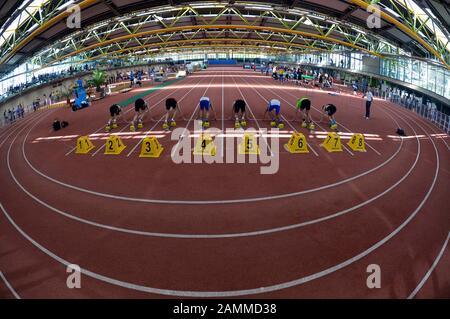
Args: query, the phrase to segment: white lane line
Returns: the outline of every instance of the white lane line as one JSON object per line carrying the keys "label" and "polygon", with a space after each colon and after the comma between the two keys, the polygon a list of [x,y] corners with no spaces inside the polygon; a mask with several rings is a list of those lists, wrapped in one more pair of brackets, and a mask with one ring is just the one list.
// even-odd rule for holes
{"label": "white lane line", "polygon": [[[305,194],[330,188],[352,181],[369,174],[383,167],[393,160],[399,153],[402,146],[402,142],[399,146],[395,153],[389,158],[386,161],[375,167],[358,175],[330,184],[319,187],[297,192],[277,195],[253,198],[232,200],[210,201],[188,201],[168,200],[164,200],[140,198],[136,198],[124,196],[120,196],[104,193],[94,191],[68,184],[55,179],[43,173],[33,166],[28,159],[25,152],[25,141],[28,137],[28,133],[22,145],[22,152],[27,165],[38,174],[50,181],[71,189],[97,196],[119,200],[140,202],[160,204],[188,204],[197,205],[220,204],[233,204],[251,202],[270,200],[279,199],[303,195]],[[396,123],[398,128],[399,126],[397,121],[391,117]]]}
{"label": "white lane line", "polygon": [[[294,132],[298,132],[294,126],[282,115],[281,116],[286,123],[292,128]],[[311,144],[307,142],[307,145],[309,149],[311,149],[314,154],[318,157],[319,155],[316,151],[312,146]]]}
{"label": "white lane line", "polygon": [[30,114],[29,112],[24,118],[20,119],[17,120],[12,123],[5,125],[1,132],[0,133],[0,139],[3,139],[4,136],[13,129],[17,128],[19,126],[30,119],[34,117],[38,117],[39,113],[43,114],[41,113],[43,112],[33,112]]}
{"label": "white lane line", "polygon": [[149,130],[145,132],[145,134],[140,140],[130,151],[127,155],[127,157],[131,156],[132,153],[140,146],[142,142],[155,128],[165,117],[164,113],[158,120]]}
{"label": "white lane line", "polygon": [[[96,273],[80,267],[81,272],[86,275],[95,279],[114,285],[128,289],[149,293],[172,296],[183,297],[212,298],[210,297],[233,297],[259,294],[281,290],[300,285],[328,275],[346,267],[360,260],[379,248],[395,236],[410,223],[426,203],[433,190],[437,180],[440,164],[439,154],[435,144],[428,134],[435,150],[436,160],[436,168],[432,183],[428,191],[422,201],[404,222],[388,235],[367,249],[356,255],[340,263],[316,273],[290,281],[269,286],[240,290],[216,291],[198,291],[178,290],[162,289],[141,285],[119,280]],[[0,208],[8,220],[18,232],[32,244],[50,257],[67,266],[71,263],[60,257],[44,247],[37,242],[22,230],[14,221],[0,202]],[[12,147],[11,143],[8,153]]]}
{"label": "white lane line", "polygon": [[[93,157],[94,156],[99,153],[99,152],[105,148],[106,144],[104,143],[94,151],[91,156]],[[127,127],[128,129],[128,125],[126,125],[117,133],[119,133],[123,132]],[[106,135],[108,136],[116,134],[113,132],[108,134]]]}
{"label": "white lane line", "polygon": [[[104,125],[100,127],[95,131],[87,135],[90,136],[97,133],[101,130],[104,129],[105,125]],[[70,155],[72,152],[76,150],[76,146],[72,148],[64,155],[66,156]],[[124,115],[128,113],[134,109],[132,105],[128,110],[124,112]],[[128,123],[125,123],[125,127],[120,130],[123,131],[127,126],[128,128]],[[100,149],[105,146],[103,144]],[[98,153],[98,150],[97,151]]]}
{"label": "white lane line", "polygon": [[[158,237],[175,238],[181,239],[185,238],[194,239],[232,238],[239,237],[257,236],[290,230],[314,224],[341,216],[351,212],[373,202],[388,193],[403,182],[413,171],[419,159],[421,153],[420,142],[416,136],[416,140],[418,149],[416,154],[416,158],[413,164],[405,175],[395,183],[381,193],[359,204],[336,213],[330,215],[296,224],[280,227],[244,233],[220,234],[181,234],[161,233],[140,231],[126,228],[121,228],[89,221],[60,210],[42,201],[31,193],[20,184],[9,165],[9,152],[8,155],[7,162],[10,174],[12,178],[20,189],[35,201],[53,211],[61,215],[73,220],[96,227],[135,235]],[[415,133],[417,137],[417,134],[412,126],[405,122]],[[390,114],[386,112],[397,124],[397,122]],[[401,139],[401,144],[404,142]]]}
{"label": "white lane line", "polygon": [[405,175],[395,183],[381,193],[367,200],[356,205],[335,213],[326,216],[296,224],[273,228],[249,232],[224,234],[186,234],[166,233],[150,232],[112,226],[95,222],[79,217],[58,209],[47,203],[41,200],[26,189],[17,179],[10,167],[10,175],[16,184],[24,193],[43,206],[63,216],[81,223],[104,229],[125,233],[136,235],[155,237],[186,239],[205,239],[228,238],[258,236],[280,232],[299,228],[318,223],[344,215],[369,204],[388,193],[403,182],[413,171],[418,161],[420,153],[420,146],[416,156],[416,160]]}
{"label": "white lane line", "polygon": [[[163,114],[163,116],[158,120],[154,126],[150,128],[140,140],[131,150],[127,155],[128,158],[138,147],[142,142],[152,131],[161,121],[164,118],[165,114]],[[194,89],[199,85],[202,80],[201,80],[198,82],[180,98],[178,102],[180,102]],[[163,98],[158,103],[160,102],[180,89],[182,88],[178,88],[172,93],[170,93]]]}
{"label": "white lane line", "polygon": [[[282,99],[284,101],[290,106],[295,109],[297,108],[291,103],[287,100],[285,99],[280,95],[276,93],[272,90],[269,88],[266,89],[270,91],[275,95],[279,97],[278,98]],[[352,156],[354,156],[354,153],[349,150],[344,143],[343,145],[342,143],[343,148]],[[316,122],[316,125],[324,131],[328,131],[326,129],[321,126]],[[263,99],[267,101],[264,97],[260,95],[259,92],[255,91],[257,90],[253,88],[254,91],[258,93]],[[247,82],[246,80],[247,84],[250,84]]]}
{"label": "white lane line", "polygon": [[234,77],[232,77],[234,83],[240,94],[245,102],[247,107],[251,114],[258,128],[261,133],[261,136],[264,140],[267,146],[269,151],[270,151],[271,157],[274,157],[274,154],[270,146],[268,141],[262,134],[263,131],[260,125],[249,104],[237,83]]}
{"label": "white lane line", "polygon": [[[281,116],[286,123],[295,131],[293,132],[297,132],[297,130],[282,114]],[[319,155],[313,147],[312,147],[310,143],[306,142],[306,143],[308,146],[313,152],[316,156],[320,156]],[[269,100],[268,100],[261,95],[257,90],[253,88],[253,90],[255,90],[256,94],[257,92],[259,96],[267,102],[265,103],[269,103]],[[322,129],[325,133],[325,130],[323,128]],[[248,80],[247,82],[246,80],[247,84],[249,84]]]}
{"label": "white lane line", "polygon": [[[98,133],[100,130],[104,129],[105,125],[102,126],[92,133],[91,132],[88,136]],[[76,150],[76,146],[72,148],[64,155],[66,156],[70,155],[72,152]],[[157,96],[162,93],[162,91],[164,90],[160,89],[156,92],[156,94],[151,97],[153,97]],[[128,110],[124,112],[124,115],[133,110],[134,109],[132,105]],[[149,94],[145,100],[151,99],[150,98],[150,96],[153,92]],[[124,127],[120,132],[121,132],[127,127],[128,123],[126,123]],[[104,147],[106,145],[102,145],[100,149]],[[181,88],[177,88],[175,91],[179,89]],[[97,153],[100,150],[96,150]],[[155,104],[152,108],[156,106]]]}
{"label": "white lane line", "polygon": [[[7,139],[3,137],[6,136],[10,131],[15,129],[23,123],[28,119],[28,117],[21,120],[19,120],[11,124],[8,124],[2,131],[0,135],[0,140],[2,140]],[[1,148],[1,144],[0,146]]]}
{"label": "white lane line", "polygon": [[[53,178],[45,174],[32,165],[25,153],[25,143],[32,128],[31,127],[22,144],[22,154],[28,166],[35,172],[46,179],[62,186],[82,192],[97,196],[119,200],[140,202],[144,203],[165,204],[187,204],[198,205],[221,204],[232,204],[253,202],[271,200],[293,197],[327,189],[341,185],[372,173],[382,168],[394,159],[399,153],[403,144],[403,138],[395,153],[384,162],[373,168],[354,176],[342,180],[337,182],[297,192],[253,198],[240,199],[224,200],[186,201],[188,200],[165,200],[142,198],[136,198],[124,196],[121,196],[94,191],[80,187],[65,183],[59,180]],[[191,121],[195,111],[194,112],[189,121]],[[183,135],[184,135],[187,128],[186,126]]]}
{"label": "white lane line", "polygon": [[[376,150],[376,149],[366,142],[365,145],[366,145],[374,151],[377,155],[381,156],[381,153]],[[337,123],[341,126],[348,132],[354,133],[354,132],[350,130],[345,126],[341,123],[339,122]],[[285,91],[283,91],[294,98],[298,98],[287,90]],[[320,110],[319,110],[313,106],[312,105],[312,109],[313,109],[321,114],[322,114]],[[274,92],[272,89],[269,88],[267,89],[273,92]],[[320,128],[320,126],[316,121],[316,123]],[[284,100],[288,103],[290,103],[286,101],[287,100]],[[348,148],[347,151],[349,151]],[[273,93],[275,94],[277,93]],[[345,145],[344,146],[345,148]]]}
{"label": "white lane line", "polygon": [[[88,136],[90,136],[99,132],[100,130],[104,129],[105,125],[103,125],[103,126],[99,128],[95,131],[89,134]],[[66,156],[70,155],[72,152],[76,150],[76,146],[72,148],[64,155]],[[124,112],[124,114],[126,114],[132,110],[134,108],[130,108],[130,109]],[[127,125],[128,125],[126,122],[125,128],[126,126]],[[101,146],[104,147],[104,146],[105,145]]]}
{"label": "white lane line", "polygon": [[[25,125],[29,124],[33,119],[38,118],[40,117],[36,115],[37,116],[31,117],[30,117],[24,121],[17,125],[9,127],[7,130],[10,133],[5,136],[2,141],[0,144],[0,148],[4,145],[10,136],[19,129]],[[40,114],[42,114],[41,112]]]}
{"label": "white lane line", "polygon": [[[224,119],[225,115],[224,110],[224,71],[222,71],[222,77],[221,100],[221,110],[222,115],[221,119],[222,133],[225,134],[225,128]],[[223,157],[224,153],[224,142],[225,138],[222,138],[221,141],[221,157]]]}
{"label": "white lane line", "polygon": [[[448,243],[450,236],[450,232],[449,232],[442,248],[440,252],[430,268],[416,288],[411,293],[406,299],[413,299],[421,288],[422,288],[425,283],[435,268],[442,256]],[[395,110],[394,108],[390,108],[388,105],[385,110],[381,109],[383,112],[387,113],[386,110],[388,110],[393,113],[400,117],[404,116],[421,128],[425,133],[428,137],[428,138],[432,143],[434,147],[437,158],[438,165],[436,170],[439,170],[439,158],[437,149],[435,144],[432,138],[424,128],[416,121],[412,115],[407,115],[403,114],[399,109]],[[418,134],[406,120],[402,118],[403,121],[412,129],[418,141]],[[435,130],[428,126],[428,128],[435,132]],[[437,176],[435,174],[435,179]],[[423,121],[420,122],[424,123]]]}
{"label": "white lane line", "polygon": [[[381,156],[382,154],[378,151],[365,140],[365,145],[374,151],[377,155]],[[338,124],[339,125],[345,129],[349,132],[353,133],[355,133],[345,127],[341,122],[337,122]]]}
{"label": "white lane line", "polygon": [[413,299],[426,282],[431,275],[434,270],[442,257],[448,244],[450,237],[450,230],[443,245],[438,255],[430,268],[422,279],[417,286],[407,298],[408,299]]}
{"label": "white lane line", "polygon": [[[153,106],[149,108],[148,112],[149,112],[154,109],[163,101],[168,97],[176,92],[180,89],[182,88],[179,87],[177,88],[176,88],[174,92],[170,92],[167,94],[162,98],[156,102],[155,102]],[[132,150],[127,156],[128,157],[130,156],[133,151],[137,148],[144,138],[148,136],[148,135],[161,120],[164,116],[165,115],[163,115],[150,130],[146,132],[144,136],[135,146]],[[156,94],[152,96],[150,93],[145,100],[147,100],[146,101],[159,95],[164,90],[160,89]],[[104,143],[90,156],[94,156],[104,148],[105,148],[106,144]],[[128,128],[128,125],[125,125],[119,132],[119,133],[124,131],[124,130]],[[114,134],[114,132],[113,132],[108,135]],[[132,108],[129,110],[128,111],[132,110]]]}
{"label": "white lane line", "polygon": [[[415,118],[435,133],[438,132],[436,136],[441,139],[444,144],[445,144],[446,148],[450,150],[450,148],[443,137],[442,138],[441,133],[447,137],[449,136],[444,132],[443,131],[439,132],[440,128],[436,126],[431,122],[427,119],[417,115],[417,114],[402,107],[402,106],[398,105],[395,103],[390,103],[386,101],[380,101],[382,106],[385,108],[390,109],[395,109],[399,112],[398,113],[403,115],[406,116],[411,119]],[[391,106],[393,105],[394,107]]]}
{"label": "white lane line", "polygon": [[[269,99],[268,101],[258,90],[253,87],[251,87],[260,97],[262,99],[267,103],[269,103]],[[291,126],[292,130],[293,129],[296,133],[297,131],[293,125],[282,115],[281,116],[286,123]],[[311,145],[311,144],[307,142],[308,147],[311,149],[316,156],[320,156],[319,155]],[[244,80],[247,84],[251,84],[248,81]]]}
{"label": "white lane line", "polygon": [[[21,299],[21,297],[19,295],[8,281],[3,273],[0,270],[0,277],[4,282],[5,284],[8,288],[12,294],[16,299]],[[1,202],[0,204],[1,206]]]}
{"label": "white lane line", "polygon": [[[327,275],[343,268],[363,258],[395,236],[399,232],[410,222],[421,209],[430,195],[433,189],[437,179],[440,164],[439,159],[439,155],[435,144],[431,137],[427,134],[435,149],[436,161],[436,169],[433,182],[423,200],[415,210],[400,226],[387,236],[368,249],[357,255],[341,263],[317,273],[291,281],[270,286],[251,289],[230,291],[186,291],[162,289],[144,286],[122,281],[108,277],[81,268],[82,273],[99,280],[122,287],[139,291],[174,296],[205,297],[228,297],[257,294],[284,289],[302,284]],[[10,216],[0,202],[0,207],[2,211],[11,224],[15,227],[17,231],[39,249],[52,258],[65,265],[71,264],[50,251],[35,241],[18,226]],[[8,151],[8,165],[11,147],[13,143],[11,144]]]}
{"label": "white lane line", "polygon": [[[436,137],[440,138],[445,145],[448,150],[450,150],[449,146],[441,134],[445,135],[448,139],[448,135],[438,127],[432,122],[431,122],[427,119],[420,116],[417,116],[417,114],[410,111],[397,104],[393,103],[393,104],[399,111],[400,112],[406,114],[410,113],[409,116],[413,116],[416,115],[419,120],[434,132],[438,131],[439,132],[438,136]],[[390,107],[389,103],[386,101],[380,103],[386,107]],[[441,131],[440,133],[439,131],[440,129]]]}
{"label": "white lane line", "polygon": [[[174,155],[178,150],[181,140],[185,138],[186,131],[188,130],[189,125],[193,118],[196,112],[199,107],[200,103],[197,103],[197,104],[194,109],[193,112],[188,121],[180,136],[180,139],[175,145],[172,149],[171,156],[174,157]],[[205,96],[206,93],[210,87],[212,82],[216,77],[212,77],[211,80],[205,90],[202,94],[201,96]]]}

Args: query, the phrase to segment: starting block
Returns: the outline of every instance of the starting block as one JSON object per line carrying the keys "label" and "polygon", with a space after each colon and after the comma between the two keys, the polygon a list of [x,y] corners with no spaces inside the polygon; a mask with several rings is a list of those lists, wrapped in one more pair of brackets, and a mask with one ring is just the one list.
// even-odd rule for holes
{"label": "starting block", "polygon": [[198,137],[193,153],[195,155],[203,155],[215,156],[217,150],[212,138],[209,134],[202,134]]}
{"label": "starting block", "polygon": [[77,140],[76,152],[74,153],[79,154],[86,154],[90,152],[95,147],[90,140],[88,136],[80,136]]}
{"label": "starting block", "polygon": [[121,140],[119,136],[115,135],[110,135],[106,141],[105,144],[105,150],[104,154],[111,155],[119,155],[126,147]]}
{"label": "starting block", "polygon": [[342,152],[341,138],[340,137],[338,134],[333,132],[334,133],[328,133],[328,134],[325,140],[320,146],[324,147],[328,152]]}
{"label": "starting block", "polygon": [[161,145],[156,137],[146,137],[142,142],[141,152],[139,157],[159,158],[164,148]]}
{"label": "starting block", "polygon": [[353,134],[353,135],[350,140],[347,144],[350,148],[354,151],[366,152],[365,143],[365,139],[363,134]]}
{"label": "starting block", "polygon": [[239,146],[239,154],[244,155],[250,154],[254,154],[259,155],[260,151],[255,135],[246,133],[244,136],[242,141]]}
{"label": "starting block", "polygon": [[294,132],[290,139],[288,143],[284,145],[285,149],[290,153],[294,154],[305,153],[309,153],[308,147],[307,145],[306,138],[303,134],[298,132]]}

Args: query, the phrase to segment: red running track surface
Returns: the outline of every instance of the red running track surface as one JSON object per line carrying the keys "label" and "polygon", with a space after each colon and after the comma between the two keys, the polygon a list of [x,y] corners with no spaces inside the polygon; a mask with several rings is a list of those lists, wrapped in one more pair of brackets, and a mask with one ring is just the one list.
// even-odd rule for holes
{"label": "red running track surface", "polygon": [[[366,153],[349,152],[329,153],[320,147],[327,124],[317,123],[316,134],[310,134],[300,127],[300,122],[287,122],[280,142],[286,143],[294,129],[305,133],[311,150],[309,154],[291,155],[280,146],[279,172],[272,175],[260,175],[261,162],[242,164],[174,164],[169,153],[177,142],[156,123],[146,119],[144,128],[134,135],[130,133],[126,121],[117,129],[127,147],[119,156],[104,156],[102,146],[107,135],[103,131],[110,105],[137,94],[139,90],[98,101],[90,108],[74,113],[67,109],[47,110],[33,114],[0,132],[0,177],[2,184],[0,195],[0,270],[3,275],[0,284],[0,298],[47,298],[131,297],[144,298],[187,297],[337,298],[441,298],[450,296],[448,236],[450,228],[448,195],[450,187],[450,139],[434,126],[411,112],[383,100],[374,101],[372,120],[363,119],[364,101],[343,91],[339,96],[330,96],[324,91],[300,88],[289,83],[281,84],[256,72],[217,67],[196,73],[148,96],[152,116],[158,121],[164,113],[164,101],[169,95],[178,99],[187,119],[176,122],[190,133],[194,128],[193,113],[202,94],[210,97],[217,114],[217,121],[211,121],[211,125],[220,129],[232,128],[231,105],[236,98],[245,97],[249,111],[248,127],[270,128],[269,122],[261,120],[268,100],[276,98],[282,102],[282,113],[288,120],[294,115],[296,98],[309,95],[313,104],[312,116],[317,122],[320,118],[319,108],[327,102],[338,106],[336,118],[340,125],[344,146],[351,133],[365,133],[368,145]],[[157,136],[165,149],[160,159],[139,159],[140,141],[144,135]],[[82,289],[67,289],[66,265],[70,263],[80,265],[82,272]],[[71,151],[78,136],[89,134],[96,147],[89,155],[76,155]],[[369,289],[366,284],[367,266],[375,263],[381,267],[381,289]],[[49,129],[54,116],[69,121],[70,127],[55,133]],[[395,138],[395,130],[400,126],[408,132],[408,139]],[[133,111],[130,105],[126,111],[126,119],[130,121]]]}

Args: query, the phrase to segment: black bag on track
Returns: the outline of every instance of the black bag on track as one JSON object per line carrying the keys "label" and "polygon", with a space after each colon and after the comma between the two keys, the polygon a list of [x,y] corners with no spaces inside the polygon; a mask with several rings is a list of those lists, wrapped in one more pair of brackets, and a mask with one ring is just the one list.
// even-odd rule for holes
{"label": "black bag on track", "polygon": [[399,128],[398,128],[396,132],[398,135],[402,136],[406,136],[406,135],[403,129]]}

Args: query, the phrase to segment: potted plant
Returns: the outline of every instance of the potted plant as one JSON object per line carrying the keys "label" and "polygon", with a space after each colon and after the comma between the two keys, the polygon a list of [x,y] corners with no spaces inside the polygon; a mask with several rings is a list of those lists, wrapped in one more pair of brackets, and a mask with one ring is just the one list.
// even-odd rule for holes
{"label": "potted plant", "polygon": [[61,89],[61,97],[66,98],[66,102],[69,107],[71,106],[71,98],[73,94],[73,87],[69,85],[69,86],[64,85]]}
{"label": "potted plant", "polygon": [[93,84],[96,86],[96,92],[100,92],[100,96],[102,99],[105,95],[104,88],[102,91],[101,84],[102,86],[105,82],[105,72],[101,70],[94,70],[92,76],[93,76],[92,79]]}

